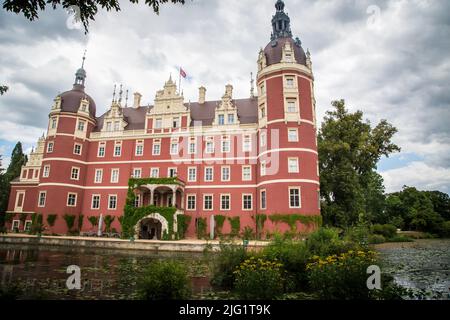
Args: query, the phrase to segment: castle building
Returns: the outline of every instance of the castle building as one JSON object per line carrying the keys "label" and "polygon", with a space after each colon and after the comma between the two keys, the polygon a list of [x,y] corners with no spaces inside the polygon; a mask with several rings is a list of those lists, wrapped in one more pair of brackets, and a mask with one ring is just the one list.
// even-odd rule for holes
{"label": "castle building", "polygon": [[[272,22],[273,30],[270,41],[265,48],[260,50],[257,60],[257,94],[252,91],[249,98],[241,99],[233,97],[233,85],[226,85],[222,99],[210,101],[206,99],[206,88],[200,87],[198,101],[187,103],[171,78],[156,95],[153,106],[142,106],[140,93],[135,93],[132,106],[123,103],[122,87],[114,98],[108,111],[98,117],[96,113],[96,104],[85,88],[86,72],[83,65],[77,72],[72,90],[60,94],[55,98],[49,114],[48,131],[39,140],[19,178],[12,182],[8,211],[13,217],[9,229],[22,231],[31,228],[31,214],[42,214],[48,233],[65,234],[69,232],[65,216],[85,217],[80,231],[95,231],[96,227],[88,222],[89,217],[115,217],[110,228],[119,232],[130,187],[134,193],[133,206],[140,208],[154,206],[153,212],[139,220],[134,227],[138,238],[161,239],[168,229],[177,230],[175,222],[156,212],[158,208],[175,207],[175,217],[182,215],[191,217],[186,234],[187,238],[196,238],[200,220],[208,233],[213,215],[225,217],[220,233],[226,234],[237,228],[242,232],[247,228],[262,234],[289,231],[292,227],[285,218],[292,216],[298,232],[307,232],[315,227],[307,222],[320,219],[319,182],[314,83],[310,54],[304,52],[299,38],[293,38],[289,16],[284,12],[285,2],[278,0]],[[154,178],[135,187],[129,184],[130,178]],[[49,215],[57,215],[53,225],[47,223]]]}

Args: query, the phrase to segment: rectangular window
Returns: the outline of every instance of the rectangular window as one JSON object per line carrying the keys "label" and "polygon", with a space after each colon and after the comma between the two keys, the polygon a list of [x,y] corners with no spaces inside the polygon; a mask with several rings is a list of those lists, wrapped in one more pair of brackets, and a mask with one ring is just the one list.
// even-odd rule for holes
{"label": "rectangular window", "polygon": [[294,88],[294,77],[286,77],[286,87],[289,88]]}
{"label": "rectangular window", "polygon": [[177,168],[169,168],[168,171],[168,176],[172,178],[175,177],[177,177]]}
{"label": "rectangular window", "polygon": [[162,118],[157,118],[155,121],[155,129],[161,129],[162,127]]}
{"label": "rectangular window", "polygon": [[194,195],[188,195],[187,198],[187,210],[196,210],[196,196]]}
{"label": "rectangular window", "polygon": [[39,198],[38,205],[40,207],[45,207],[46,199],[46,193],[45,191],[41,191],[39,194]]}
{"label": "rectangular window", "polygon": [[265,93],[265,86],[263,83],[260,87],[261,95],[265,95],[266,91]]}
{"label": "rectangular window", "polygon": [[252,180],[251,173],[251,166],[243,166],[242,169],[242,180],[245,181],[250,181]]}
{"label": "rectangular window", "polygon": [[24,179],[28,176],[27,175],[28,170],[24,170],[23,169],[21,178]]}
{"label": "rectangular window", "polygon": [[43,176],[44,178],[48,178],[50,173],[50,165],[45,165],[44,168],[43,172]]}
{"label": "rectangular window", "polygon": [[151,171],[150,177],[153,178],[158,178],[159,176],[159,168],[152,168]]}
{"label": "rectangular window", "polygon": [[31,220],[26,220],[24,226],[24,231],[29,232],[31,230],[32,222]]}
{"label": "rectangular window", "polygon": [[111,183],[118,183],[119,181],[119,169],[112,169],[111,172]]}
{"label": "rectangular window", "polygon": [[260,207],[262,209],[266,209],[266,190],[262,190],[260,194],[261,195],[260,200],[261,200]]}
{"label": "rectangular window", "polygon": [[135,155],[138,156],[143,156],[144,148],[144,142],[142,141],[137,141],[136,146]]}
{"label": "rectangular window", "polygon": [[210,154],[214,153],[214,138],[212,137],[208,137],[206,140],[206,149],[205,153],[208,154]]}
{"label": "rectangular window", "polygon": [[120,157],[121,155],[121,146],[122,148],[121,142],[117,142],[115,143],[114,152],[114,157]]}
{"label": "rectangular window", "polygon": [[56,129],[57,125],[57,118],[55,117],[53,117],[51,121],[51,129]]}
{"label": "rectangular window", "polygon": [[78,131],[83,132],[85,129],[86,122],[82,120],[79,120],[78,125]]}
{"label": "rectangular window", "polygon": [[230,142],[230,138],[228,137],[222,137],[222,142],[221,147],[222,145],[222,151],[223,153],[227,153],[230,152],[230,146],[231,148]]}
{"label": "rectangular window", "polygon": [[79,144],[75,144],[74,146],[74,150],[73,153],[76,155],[81,155],[82,150],[82,146]]}
{"label": "rectangular window", "polygon": [[75,207],[76,206],[77,198],[77,194],[75,193],[68,193],[67,202],[67,206],[71,207]]}
{"label": "rectangular window", "polygon": [[234,122],[234,114],[228,114],[228,124],[234,124],[235,120]]}
{"label": "rectangular window", "polygon": [[189,141],[189,146],[188,153],[191,154],[195,154],[196,152],[196,140],[195,138],[191,138]]}
{"label": "rectangular window", "polygon": [[297,100],[289,99],[291,100],[287,100],[287,112],[290,113],[295,113],[297,112],[296,101]]}
{"label": "rectangular window", "polygon": [[298,130],[295,128],[289,128],[288,131],[288,141],[291,142],[298,142]]}
{"label": "rectangular window", "polygon": [[188,168],[188,181],[191,182],[195,182],[197,179],[197,171],[196,167],[192,167]]}
{"label": "rectangular window", "polygon": [[98,157],[103,157],[105,156],[105,152],[106,144],[105,142],[100,142],[98,148]]}
{"label": "rectangular window", "polygon": [[108,208],[109,210],[113,210],[117,209],[117,196],[115,195],[109,195],[108,204]]}
{"label": "rectangular window", "polygon": [[261,132],[260,135],[260,147],[265,147],[267,143],[267,137],[266,132]]}
{"label": "rectangular window", "polygon": [[252,210],[252,195],[250,194],[244,194],[243,197],[243,210]]}
{"label": "rectangular window", "polygon": [[213,180],[213,167],[206,167],[205,170],[205,181],[210,182],[214,181]]}
{"label": "rectangular window", "polygon": [[91,209],[96,209],[96,210],[100,209],[100,195],[92,195]]}
{"label": "rectangular window", "polygon": [[16,195],[16,199],[15,208],[16,211],[22,211],[23,206],[25,197],[25,191],[18,191]]}
{"label": "rectangular window", "polygon": [[288,158],[288,172],[291,173],[298,173],[299,171],[298,158]]}
{"label": "rectangular window", "polygon": [[299,208],[301,207],[300,196],[300,188],[289,188],[289,195],[290,199],[289,200],[289,204],[290,208]]}
{"label": "rectangular window", "polygon": [[103,171],[103,169],[96,169],[95,172],[95,176],[94,183],[102,183]]}
{"label": "rectangular window", "polygon": [[230,210],[231,208],[231,197],[228,193],[227,195],[222,194],[221,197],[221,210]]}
{"label": "rectangular window", "polygon": [[153,146],[152,154],[155,155],[160,155],[161,151],[161,140],[155,140]]}
{"label": "rectangular window", "polygon": [[18,231],[20,227],[20,220],[13,220],[12,223],[12,229],[10,230],[15,231],[17,230]]}
{"label": "rectangular window", "polygon": [[245,135],[243,141],[243,152],[250,152],[251,150],[251,136],[249,135]]}
{"label": "rectangular window", "polygon": [[261,108],[261,116],[262,118],[266,117],[266,110],[265,105],[261,105],[260,110]]}
{"label": "rectangular window", "polygon": [[47,147],[47,153],[52,153],[54,149],[54,143],[52,142],[48,142]]}
{"label": "rectangular window", "polygon": [[140,168],[134,168],[133,171],[133,178],[135,178],[140,179],[142,175],[142,169]]}
{"label": "rectangular window", "polygon": [[204,195],[204,210],[213,210],[213,195]]}
{"label": "rectangular window", "polygon": [[141,204],[141,195],[139,194],[138,193],[135,197],[134,202],[134,206],[135,208],[139,208],[141,206],[140,202]]}
{"label": "rectangular window", "polygon": [[266,174],[266,165],[265,161],[262,161],[260,165],[260,174],[261,176],[265,176]]}
{"label": "rectangular window", "polygon": [[172,155],[178,155],[179,151],[178,146],[179,148],[179,143],[177,139],[176,140],[172,140],[171,142],[170,153]]}
{"label": "rectangular window", "polygon": [[181,126],[180,123],[180,118],[178,117],[174,117],[173,120],[173,128],[179,128]]}
{"label": "rectangular window", "polygon": [[229,166],[225,166],[221,167],[221,181],[230,181],[231,179],[230,170],[231,170]]}
{"label": "rectangular window", "polygon": [[71,180],[79,180],[79,176],[80,168],[74,167],[72,167],[71,172]]}
{"label": "rectangular window", "polygon": [[223,114],[219,114],[218,117],[218,124],[220,125],[224,125],[225,123],[225,116]]}
{"label": "rectangular window", "polygon": [[106,125],[106,131],[108,131],[108,132],[112,131],[112,124],[109,120]]}
{"label": "rectangular window", "polygon": [[120,122],[119,121],[115,121],[114,124],[114,131],[119,131],[120,129]]}

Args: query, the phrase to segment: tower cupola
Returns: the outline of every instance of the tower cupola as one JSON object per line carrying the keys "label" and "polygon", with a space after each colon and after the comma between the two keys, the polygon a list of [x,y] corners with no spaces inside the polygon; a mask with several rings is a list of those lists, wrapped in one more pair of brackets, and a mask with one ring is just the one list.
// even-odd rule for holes
{"label": "tower cupola", "polygon": [[275,5],[276,9],[276,13],[272,19],[272,23],[273,31],[271,36],[271,40],[274,40],[280,38],[292,37],[292,34],[290,26],[290,19],[288,15],[284,11],[285,4],[282,0],[278,0]]}

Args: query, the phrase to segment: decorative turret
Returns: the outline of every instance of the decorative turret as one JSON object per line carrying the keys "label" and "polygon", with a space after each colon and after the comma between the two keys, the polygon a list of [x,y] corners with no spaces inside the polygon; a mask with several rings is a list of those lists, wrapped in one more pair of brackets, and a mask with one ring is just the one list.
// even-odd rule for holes
{"label": "decorative turret", "polygon": [[288,15],[284,11],[285,5],[283,1],[279,0],[275,5],[276,9],[276,13],[272,19],[272,23],[273,31],[271,36],[271,40],[274,40],[280,38],[292,37],[292,33],[290,27],[290,19]]}

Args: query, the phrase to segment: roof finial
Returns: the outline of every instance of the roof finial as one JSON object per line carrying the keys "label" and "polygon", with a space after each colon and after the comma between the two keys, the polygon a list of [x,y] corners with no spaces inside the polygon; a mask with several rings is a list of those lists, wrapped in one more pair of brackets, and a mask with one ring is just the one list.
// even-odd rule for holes
{"label": "roof finial", "polygon": [[251,87],[250,94],[251,98],[254,98],[254,85],[253,72],[251,72]]}
{"label": "roof finial", "polygon": [[84,66],[84,65],[86,57],[87,49],[85,49],[84,54],[82,60],[83,60],[82,63],[81,69],[82,68],[83,70]]}
{"label": "roof finial", "polygon": [[119,96],[119,101],[118,101],[121,106],[123,92],[122,87],[123,89],[123,85],[121,83],[120,87]]}
{"label": "roof finial", "polygon": [[114,104],[116,95],[116,84],[114,84],[114,88],[113,93],[112,103]]}
{"label": "roof finial", "polygon": [[125,108],[127,108],[128,98],[129,92],[128,88],[126,91],[126,99]]}

